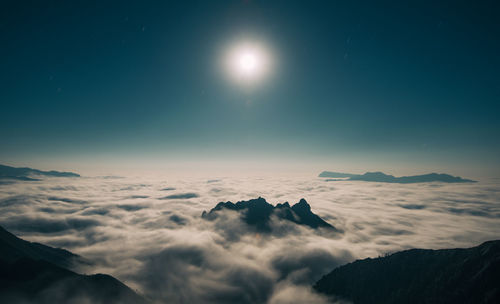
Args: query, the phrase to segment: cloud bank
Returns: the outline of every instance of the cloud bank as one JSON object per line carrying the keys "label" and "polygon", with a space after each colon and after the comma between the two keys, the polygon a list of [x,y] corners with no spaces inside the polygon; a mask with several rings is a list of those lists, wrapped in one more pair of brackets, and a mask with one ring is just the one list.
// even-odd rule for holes
{"label": "cloud bank", "polygon": [[[291,303],[303,300],[312,303],[323,303],[327,300],[311,290],[312,284],[335,267],[359,258],[374,257],[390,252],[416,247],[433,248],[468,247],[497,237],[500,226],[500,181],[485,181],[473,184],[394,184],[360,183],[345,181],[330,183],[314,177],[236,178],[215,176],[208,178],[128,178],[84,177],[79,179],[51,178],[37,181],[0,185],[0,225],[25,239],[65,248],[94,262],[81,271],[88,273],[101,272],[110,274],[158,303],[198,302],[203,303]],[[214,207],[218,202],[247,200],[263,196],[272,205],[286,202],[295,203],[303,196],[311,206],[312,211],[344,233],[331,236],[307,227],[273,218],[273,234],[261,234],[246,225],[235,212],[227,212],[216,221],[208,221],[201,219],[201,213]]]}

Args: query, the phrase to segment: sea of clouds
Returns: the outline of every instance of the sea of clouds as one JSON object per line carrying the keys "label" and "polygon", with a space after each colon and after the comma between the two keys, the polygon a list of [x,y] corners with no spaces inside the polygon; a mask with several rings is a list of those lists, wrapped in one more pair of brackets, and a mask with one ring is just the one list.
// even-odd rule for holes
{"label": "sea of clouds", "polygon": [[[141,294],[159,303],[323,303],[327,300],[311,290],[312,284],[335,267],[360,258],[374,257],[409,248],[450,248],[475,246],[484,241],[500,238],[500,180],[491,179],[469,184],[426,183],[422,184],[391,184],[349,181],[327,181],[313,176],[299,177],[243,177],[191,178],[127,177],[106,176],[74,178],[47,178],[41,181],[8,183],[0,184],[0,225],[24,239],[67,249],[86,258],[92,264],[76,269],[84,273],[102,272],[113,275]],[[273,204],[287,202],[293,204],[305,197],[314,212],[343,232],[333,234],[273,219],[273,234],[260,234],[242,222],[234,212],[228,211],[215,222],[201,219],[201,213],[214,207],[218,202],[246,200],[260,196]]]}

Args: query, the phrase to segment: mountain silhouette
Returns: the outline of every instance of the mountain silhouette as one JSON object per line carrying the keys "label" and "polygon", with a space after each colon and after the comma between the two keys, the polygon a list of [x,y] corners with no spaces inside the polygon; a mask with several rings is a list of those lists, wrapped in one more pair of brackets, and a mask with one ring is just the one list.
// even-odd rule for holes
{"label": "mountain silhouette", "polygon": [[449,249],[437,250],[415,249],[400,252],[384,257],[360,260],[337,268],[330,273],[326,275],[315,284],[314,289],[321,293],[340,299],[348,300],[355,304],[374,303],[394,304],[401,303],[500,303],[500,241],[488,241],[476,247],[465,249]]}
{"label": "mountain silhouette", "polygon": [[36,177],[40,176],[59,177],[80,177],[80,175],[75,173],[70,172],[48,171],[43,171],[35,169],[25,167],[21,168],[12,167],[10,166],[0,165],[0,179],[10,179],[30,181],[40,180]]}
{"label": "mountain silhouette", "polygon": [[59,249],[36,243],[32,243],[18,238],[6,230],[0,227],[0,303],[131,303],[147,303],[145,299],[138,295],[125,285],[111,276],[103,274],[82,275],[67,269],[61,266],[71,266],[79,256],[63,249]]}
{"label": "mountain silhouette", "polygon": [[[392,175],[385,174],[381,172],[367,172],[362,175],[324,171],[318,176],[321,177],[338,178],[339,180],[362,181],[376,182],[393,183],[400,183],[404,184],[411,183],[442,182],[449,183],[467,183],[476,182],[476,181],[453,176],[447,174],[443,174],[433,173],[422,175],[408,176],[396,177]],[[338,179],[327,179],[327,181],[335,181]]]}
{"label": "mountain silhouette", "polygon": [[26,241],[17,237],[0,226],[0,260],[9,263],[14,262],[21,258],[27,258],[37,260],[43,260],[65,268],[72,268],[80,264],[89,264],[83,258],[66,250],[58,248],[55,248],[38,243]]}
{"label": "mountain silhouette", "polygon": [[319,174],[319,177],[332,178],[349,178],[354,176],[358,176],[355,174],[345,173],[326,171],[324,171]]}
{"label": "mountain silhouette", "polygon": [[305,199],[301,199],[298,203],[290,207],[288,202],[274,206],[269,204],[264,198],[260,197],[246,201],[240,201],[235,204],[231,202],[220,202],[208,212],[204,211],[202,217],[208,220],[213,220],[217,218],[219,210],[233,210],[241,213],[241,219],[249,225],[257,228],[257,230],[264,232],[271,232],[270,224],[271,216],[276,216],[277,218],[286,220],[300,225],[304,225],[314,229],[323,228],[337,231],[337,229],[312,212],[310,206]]}

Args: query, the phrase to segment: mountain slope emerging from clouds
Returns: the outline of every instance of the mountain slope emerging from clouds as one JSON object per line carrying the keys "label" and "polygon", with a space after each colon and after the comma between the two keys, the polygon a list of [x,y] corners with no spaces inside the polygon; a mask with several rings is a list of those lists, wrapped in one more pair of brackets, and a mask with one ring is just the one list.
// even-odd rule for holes
{"label": "mountain slope emerging from clouds", "polygon": [[23,258],[11,263],[7,263],[0,260],[0,303],[7,303],[118,303],[146,303],[146,301],[121,282],[106,274],[81,275],[42,260],[36,260],[27,258]]}
{"label": "mountain slope emerging from clouds", "polygon": [[81,257],[63,249],[50,247],[42,244],[26,241],[15,236],[0,226],[0,260],[10,263],[22,258],[27,258],[35,260],[43,260],[60,266],[61,267],[70,268],[77,265],[76,264],[84,262]]}
{"label": "mountain slope emerging from clouds", "polygon": [[[324,171],[325,172],[320,173],[319,177],[338,178],[343,180],[360,181],[378,182],[391,183],[399,183],[403,184],[414,183],[439,182],[450,183],[467,183],[476,182],[476,181],[453,176],[447,174],[443,174],[433,173],[422,175],[408,176],[396,177],[392,175],[385,174],[381,172],[367,172],[362,175]],[[330,179],[329,181],[335,181],[335,179]]]}
{"label": "mountain slope emerging from clouds", "polygon": [[490,241],[473,248],[434,250],[416,249],[399,252],[388,256],[372,259],[359,260],[337,268],[317,282],[314,288],[321,293],[351,301],[355,304],[374,303],[394,304],[401,303],[500,303],[500,241]]}
{"label": "mountain slope emerging from clouds", "polygon": [[87,275],[81,275],[60,266],[70,266],[78,256],[66,250],[54,248],[41,244],[28,242],[17,237],[0,227],[0,303],[131,303],[146,303],[145,299],[138,295],[125,285],[111,276],[103,274]]}
{"label": "mountain slope emerging from clouds", "polygon": [[204,211],[202,217],[209,220],[213,220],[217,218],[219,212],[223,210],[233,210],[241,213],[241,218],[244,222],[262,232],[271,232],[270,224],[271,216],[275,216],[280,219],[290,221],[297,224],[308,226],[313,229],[322,228],[336,231],[336,228],[322,219],[311,211],[310,205],[302,198],[297,204],[290,206],[288,202],[274,206],[270,204],[263,198],[259,198],[246,201],[240,201],[235,204],[231,202],[221,202],[208,212]]}
{"label": "mountain slope emerging from clouds", "polygon": [[4,165],[0,165],[0,179],[5,179],[28,180],[37,180],[37,176],[60,177],[80,177],[80,175],[72,172],[46,171],[44,171],[25,167],[23,168],[18,168]]}

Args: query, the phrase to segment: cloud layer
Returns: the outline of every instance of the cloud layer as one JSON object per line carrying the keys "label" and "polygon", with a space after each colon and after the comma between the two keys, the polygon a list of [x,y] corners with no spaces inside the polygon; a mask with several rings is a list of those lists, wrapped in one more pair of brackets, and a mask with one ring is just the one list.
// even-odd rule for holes
{"label": "cloud layer", "polygon": [[[83,177],[79,179],[51,178],[39,181],[0,185],[0,225],[23,238],[70,250],[95,262],[81,271],[109,273],[157,302],[244,303],[291,303],[303,298],[312,303],[323,303],[325,299],[311,291],[310,286],[323,275],[337,266],[353,260],[414,247],[440,248],[473,246],[483,241],[497,238],[500,230],[500,189],[498,180],[485,181],[474,184],[418,184],[406,185],[351,182],[347,181],[329,182],[313,177],[235,178],[218,176],[207,178],[166,179],[154,177],[132,178]],[[274,235],[261,235],[244,224],[234,212],[226,212],[220,220],[208,221],[201,219],[201,213],[212,208],[219,202],[245,200],[261,196],[273,204],[288,202],[295,203],[305,197],[314,212],[344,232],[339,235],[328,235],[306,227],[273,219]]]}

